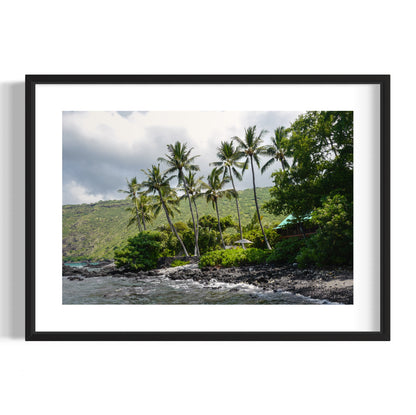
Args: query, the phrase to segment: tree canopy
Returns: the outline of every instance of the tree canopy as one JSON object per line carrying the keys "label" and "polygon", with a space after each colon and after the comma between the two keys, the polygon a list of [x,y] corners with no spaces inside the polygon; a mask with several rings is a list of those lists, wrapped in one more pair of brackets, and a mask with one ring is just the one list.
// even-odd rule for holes
{"label": "tree canopy", "polygon": [[310,264],[324,265],[329,264],[352,264],[353,256],[353,112],[322,111],[320,112],[309,112],[300,116],[291,126],[288,132],[288,137],[281,141],[284,153],[291,156],[291,166],[273,174],[275,186],[271,190],[271,200],[265,204],[266,210],[274,214],[293,214],[298,222],[302,222],[305,215],[312,215],[311,223],[318,228],[316,234],[309,238],[296,257],[296,261],[303,266]]}
{"label": "tree canopy", "polygon": [[296,218],[301,218],[321,206],[325,199],[336,194],[343,195],[348,202],[352,202],[353,190],[353,112],[313,111],[300,116],[290,127],[288,137],[281,141],[282,150],[292,158],[290,167],[273,173],[275,186],[270,190],[272,199],[264,205],[268,212],[276,215],[283,214],[293,214]]}

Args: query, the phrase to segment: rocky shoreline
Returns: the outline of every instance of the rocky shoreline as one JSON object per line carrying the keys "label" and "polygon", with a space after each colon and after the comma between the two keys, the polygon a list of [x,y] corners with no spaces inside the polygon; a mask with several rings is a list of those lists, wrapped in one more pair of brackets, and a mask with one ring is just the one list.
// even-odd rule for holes
{"label": "rocky shoreline", "polygon": [[353,304],[353,273],[352,268],[313,269],[298,269],[296,265],[285,266],[271,265],[257,265],[227,268],[210,267],[200,269],[196,263],[188,265],[174,268],[160,268],[156,270],[133,272],[115,268],[114,264],[104,264],[97,266],[85,268],[77,268],[63,265],[63,275],[74,281],[92,277],[109,276],[114,277],[135,278],[139,279],[148,276],[164,275],[173,280],[182,280],[191,279],[202,283],[213,280],[230,283],[244,283],[251,284],[264,289],[270,289],[276,291],[286,291],[317,299],[346,304]]}

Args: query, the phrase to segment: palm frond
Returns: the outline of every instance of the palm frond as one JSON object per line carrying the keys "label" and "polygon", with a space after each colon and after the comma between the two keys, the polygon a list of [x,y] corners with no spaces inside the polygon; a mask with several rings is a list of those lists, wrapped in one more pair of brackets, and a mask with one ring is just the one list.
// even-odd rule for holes
{"label": "palm frond", "polygon": [[241,173],[243,175],[246,169],[247,170],[248,168],[248,164],[249,160],[247,157],[246,159],[243,166]]}
{"label": "palm frond", "polygon": [[133,225],[137,225],[137,220],[135,216],[133,217],[131,217],[128,222],[127,224],[127,228],[129,228]]}
{"label": "palm frond", "polygon": [[235,166],[239,168],[243,168],[244,164],[244,162],[235,161],[233,164]]}
{"label": "palm frond", "polygon": [[157,162],[163,163],[167,163],[169,161],[164,157],[158,157],[157,160]]}
{"label": "palm frond", "polygon": [[289,163],[287,162],[286,158],[283,157],[280,161],[282,165],[283,168],[285,169],[289,169],[290,167]]}
{"label": "palm frond", "polygon": [[240,181],[242,180],[242,174],[234,167],[232,167],[232,172],[236,178]]}
{"label": "palm frond", "polygon": [[232,140],[237,141],[237,144],[238,142],[240,148],[244,149],[248,147],[247,146],[245,142],[240,138],[238,136],[234,136],[233,138],[232,136]]}
{"label": "palm frond", "polygon": [[261,169],[261,172],[262,174],[275,162],[275,158],[272,158],[270,159],[265,163]]}
{"label": "palm frond", "polygon": [[268,133],[268,130],[264,129],[262,129],[258,135],[257,137],[258,139],[262,139],[264,135]]}

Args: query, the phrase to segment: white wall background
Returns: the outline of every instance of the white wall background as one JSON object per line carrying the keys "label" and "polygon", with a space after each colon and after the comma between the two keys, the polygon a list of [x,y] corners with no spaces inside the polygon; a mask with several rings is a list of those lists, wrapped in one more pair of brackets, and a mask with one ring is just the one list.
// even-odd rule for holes
{"label": "white wall background", "polygon": [[[410,1],[344,2],[318,1],[250,1],[214,1],[199,3],[194,1],[112,2],[87,2],[17,1],[2,4],[0,23],[1,55],[0,86],[0,175],[1,179],[0,228],[0,411],[9,414],[85,414],[136,413],[151,414],[240,413],[325,414],[410,413],[414,410],[415,336],[414,330],[416,277],[413,263],[414,239],[414,154],[416,150],[413,124],[415,103],[414,10]],[[390,73],[392,77],[392,341],[388,343],[110,343],[24,343],[24,77],[25,73],[348,73]]]}

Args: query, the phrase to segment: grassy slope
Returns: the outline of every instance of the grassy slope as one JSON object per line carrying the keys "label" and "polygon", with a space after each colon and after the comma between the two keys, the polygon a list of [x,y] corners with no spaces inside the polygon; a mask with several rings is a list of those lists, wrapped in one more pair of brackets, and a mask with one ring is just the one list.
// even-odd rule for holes
{"label": "grassy slope", "polygon": [[[121,246],[127,238],[135,234],[138,230],[133,226],[127,229],[129,213],[124,210],[130,203],[126,200],[104,201],[92,204],[72,205],[63,206],[63,258],[74,257],[84,257],[92,259],[113,258],[113,250],[115,246]],[[243,225],[249,223],[255,211],[255,206],[252,189],[248,189],[240,192],[240,208]],[[236,209],[234,200],[221,199],[219,207],[221,217],[231,215],[237,223]],[[211,204],[207,204],[205,200],[201,198],[197,202],[198,209],[200,217],[207,214],[216,216]],[[175,216],[174,222],[182,221],[187,222],[190,218],[188,205],[186,201],[182,201],[180,207],[181,213]],[[260,207],[270,197],[268,188],[258,188],[257,192]],[[277,218],[262,211],[264,224],[278,223],[282,218]],[[154,228],[166,223],[166,218],[161,214],[148,228]]]}

